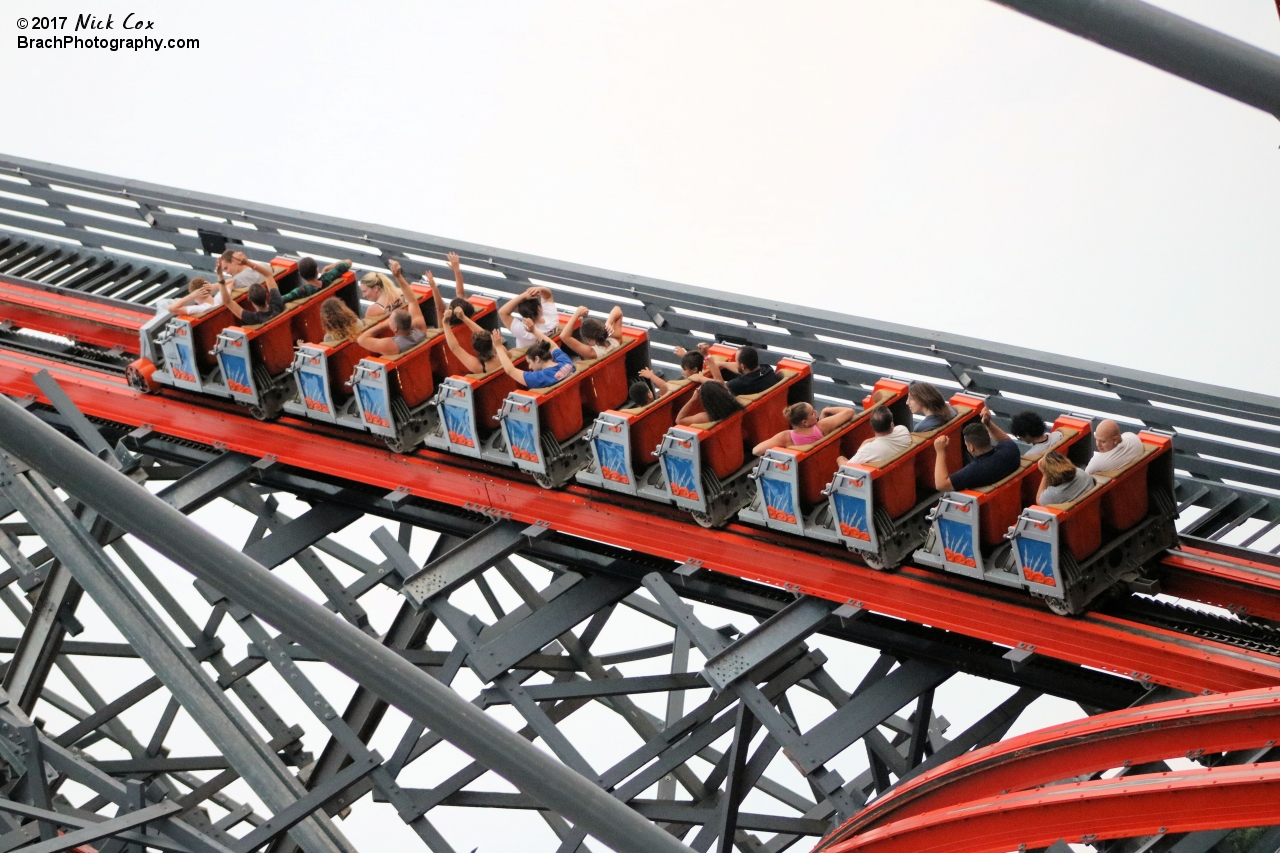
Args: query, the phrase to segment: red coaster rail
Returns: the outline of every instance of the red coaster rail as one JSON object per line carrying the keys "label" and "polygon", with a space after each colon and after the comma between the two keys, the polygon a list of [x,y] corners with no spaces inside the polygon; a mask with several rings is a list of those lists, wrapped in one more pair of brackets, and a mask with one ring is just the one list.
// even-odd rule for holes
{"label": "red coaster rail", "polygon": [[1069,619],[1052,615],[1030,599],[969,580],[909,566],[888,574],[862,567],[843,549],[734,524],[718,531],[695,527],[680,512],[624,496],[577,487],[546,491],[512,470],[423,450],[399,455],[347,431],[285,417],[276,422],[260,423],[234,407],[174,391],[148,396],[131,389],[121,377],[24,354],[0,352],[0,393],[42,399],[32,377],[41,369],[49,370],[85,414],[129,426],[149,426],[160,434],[262,457],[276,455],[280,463],[392,490],[404,487],[411,495],[529,523],[548,522],[556,530],[680,562],[695,559],[708,569],[836,601],[856,603],[872,611],[1081,664],[1194,693],[1221,692],[1280,685],[1280,657],[1099,613]]}
{"label": "red coaster rail", "polygon": [[[1058,781],[1178,757],[1195,756],[1273,746],[1280,731],[1280,689],[1267,689],[1200,697],[1121,710],[1040,730],[974,751],[904,782],[832,833],[816,848],[823,853],[862,849],[861,844],[881,849],[871,832],[885,828],[884,836],[896,836],[892,828],[923,833],[943,820],[942,815],[967,812],[1003,795],[1051,785]],[[1111,789],[1096,786],[1080,796],[1106,799],[1115,795]],[[1143,832],[1147,824],[1136,822],[1132,832]],[[907,821],[918,818],[913,830],[907,830]],[[865,837],[860,843],[850,840]]]}

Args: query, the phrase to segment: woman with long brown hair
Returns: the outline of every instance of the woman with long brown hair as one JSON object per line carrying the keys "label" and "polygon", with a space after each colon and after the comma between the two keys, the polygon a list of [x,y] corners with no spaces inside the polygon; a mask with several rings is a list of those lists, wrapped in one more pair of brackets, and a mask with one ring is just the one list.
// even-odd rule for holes
{"label": "woman with long brown hair", "polygon": [[684,426],[702,423],[719,421],[745,409],[725,383],[713,380],[709,380],[701,384],[698,391],[682,408],[677,418],[677,424]]}
{"label": "woman with long brown hair", "polygon": [[954,409],[946,402],[938,388],[929,383],[918,381],[910,382],[907,399],[908,407],[913,414],[926,416],[913,428],[914,432],[923,432],[936,429],[944,425],[956,416]]}

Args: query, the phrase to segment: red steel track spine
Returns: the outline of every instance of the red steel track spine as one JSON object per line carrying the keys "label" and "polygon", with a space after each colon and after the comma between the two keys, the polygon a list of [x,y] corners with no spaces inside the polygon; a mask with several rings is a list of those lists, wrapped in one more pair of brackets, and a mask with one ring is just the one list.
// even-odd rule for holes
{"label": "red steel track spine", "polygon": [[1171,595],[1223,607],[1240,615],[1249,615],[1280,621],[1280,569],[1258,562],[1239,559],[1226,560],[1220,555],[1197,550],[1184,545],[1177,552],[1166,555],[1162,561],[1161,589]]}
{"label": "red steel track spine", "polygon": [[718,530],[700,529],[683,513],[645,501],[577,487],[556,491],[543,490],[510,468],[496,477],[491,466],[424,450],[408,455],[394,454],[349,431],[286,418],[264,424],[231,406],[168,391],[159,395],[143,395],[128,387],[122,378],[27,355],[0,352],[0,391],[13,396],[41,396],[31,377],[42,368],[49,370],[86,414],[129,425],[154,427],[159,433],[261,457],[274,454],[282,464],[392,490],[402,487],[423,498],[532,523],[546,520],[558,531],[683,562],[692,558],[712,570],[841,602],[855,602],[873,611],[1013,647],[1021,643],[1045,655],[1196,693],[1233,691],[1280,684],[1280,659],[1098,614],[1073,619],[1054,616],[1030,598],[962,578],[911,567],[881,573],[860,565],[843,549],[740,525]]}
{"label": "red steel track spine", "polygon": [[1116,711],[1062,724],[1006,740],[966,754],[903,783],[838,829],[818,850],[835,850],[839,840],[923,814],[958,808],[969,802],[1122,766],[1131,766],[1177,757],[1190,757],[1273,745],[1280,740],[1280,688],[1192,698]]}
{"label": "red steel track spine", "polygon": [[995,853],[1016,849],[1046,847],[1061,838],[1070,843],[1088,843],[1104,839],[1280,824],[1280,764],[1221,767],[1092,781],[999,796],[894,822],[825,848],[824,853],[968,853]]}
{"label": "red steel track spine", "polygon": [[119,347],[126,352],[138,352],[140,329],[155,313],[140,306],[135,310],[85,299],[77,299],[74,292],[54,293],[0,279],[0,320],[9,320],[22,327],[57,335],[107,348]]}

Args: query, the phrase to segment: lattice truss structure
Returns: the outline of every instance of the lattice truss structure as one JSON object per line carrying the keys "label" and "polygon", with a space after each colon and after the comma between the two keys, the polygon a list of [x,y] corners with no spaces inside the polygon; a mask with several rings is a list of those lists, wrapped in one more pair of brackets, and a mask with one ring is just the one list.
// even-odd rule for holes
{"label": "lattice truss structure", "polygon": [[[1126,679],[1038,657],[1023,661],[1003,648],[822,601],[727,579],[532,527],[330,482],[262,460],[89,423],[47,378],[42,386],[61,410],[37,410],[169,503],[234,542],[262,566],[286,577],[335,614],[391,649],[697,850],[779,851],[809,844],[895,782],[1004,736],[1034,700],[1044,693],[1081,703],[1089,712],[1121,708],[1157,695]],[[139,845],[166,850],[354,850],[341,828],[349,812],[384,823],[397,814],[433,852],[470,849],[483,838],[473,808],[498,823],[520,809],[537,814],[546,829],[525,828],[530,850],[606,849],[569,823],[336,672],[213,587],[192,578],[7,454],[0,478],[6,629],[0,751],[8,781],[0,813],[3,849],[44,839],[42,850]],[[955,726],[943,715],[940,699],[963,692],[987,697],[984,713]],[[972,676],[1000,680],[983,688]]]}

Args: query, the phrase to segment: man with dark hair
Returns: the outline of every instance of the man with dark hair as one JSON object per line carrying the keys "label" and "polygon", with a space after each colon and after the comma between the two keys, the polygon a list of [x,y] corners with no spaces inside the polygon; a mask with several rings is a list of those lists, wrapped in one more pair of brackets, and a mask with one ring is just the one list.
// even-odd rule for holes
{"label": "man with dark hair", "polygon": [[721,362],[714,358],[710,359],[711,372],[714,379],[723,381],[722,372],[733,374],[727,381],[728,388],[736,396],[752,395],[763,391],[780,381],[781,377],[775,372],[772,366],[760,364],[758,351],[750,345],[745,345],[738,350],[734,362]]}
{"label": "man with dark hair", "polygon": [[847,460],[842,456],[837,460],[840,465],[848,464],[881,465],[896,458],[911,446],[911,433],[907,426],[895,424],[892,414],[887,408],[881,407],[874,408],[868,420],[875,436],[862,443],[852,459]]}
{"label": "man with dark hair", "polygon": [[[283,312],[284,305],[271,268],[268,264],[250,260],[241,252],[234,252],[230,261],[226,261],[226,254],[220,259],[216,268],[219,275],[219,291],[222,301],[243,326],[262,324]],[[238,287],[247,282],[249,311],[243,308],[233,300],[228,289],[227,272],[232,272],[234,285]],[[253,273],[256,279],[252,281],[245,273]]]}
{"label": "man with dark hair", "polygon": [[950,440],[946,434],[937,437],[934,442],[935,453],[935,488],[941,491],[960,491],[992,485],[1019,470],[1020,454],[1017,443],[1009,437],[993,443],[991,434],[983,423],[971,423],[964,427],[961,435],[973,460],[951,475],[948,470],[946,455]]}
{"label": "man with dark hair", "polygon": [[325,287],[331,284],[347,272],[351,266],[351,260],[345,260],[329,264],[319,271],[316,259],[309,257],[303,257],[299,259],[298,268],[299,277],[302,282],[299,286],[283,294],[281,299],[286,303],[313,295]]}
{"label": "man with dark hair", "polygon": [[[1011,420],[1010,432],[1014,438],[1024,446],[1020,448],[1023,456],[1033,458],[1041,456],[1063,440],[1064,434],[1059,430],[1047,432],[1042,418],[1033,411],[1025,410],[1015,414]],[[1010,438],[995,422],[989,409],[984,407],[981,417],[994,442]]]}

